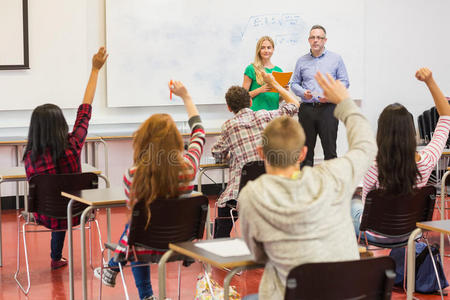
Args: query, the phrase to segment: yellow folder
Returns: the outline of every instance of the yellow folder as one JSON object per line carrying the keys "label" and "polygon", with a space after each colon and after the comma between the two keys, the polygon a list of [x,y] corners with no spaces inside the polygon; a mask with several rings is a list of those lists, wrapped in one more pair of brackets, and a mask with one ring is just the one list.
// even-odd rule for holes
{"label": "yellow folder", "polygon": [[[292,72],[279,72],[274,71],[272,74],[277,82],[282,86],[284,87],[287,86],[292,75]],[[269,92],[277,92],[276,90],[272,88],[273,89]]]}

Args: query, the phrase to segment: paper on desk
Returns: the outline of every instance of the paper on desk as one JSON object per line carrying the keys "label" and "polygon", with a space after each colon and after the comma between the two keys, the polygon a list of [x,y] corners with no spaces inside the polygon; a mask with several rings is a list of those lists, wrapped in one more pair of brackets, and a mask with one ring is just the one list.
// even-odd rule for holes
{"label": "paper on desk", "polygon": [[249,255],[251,254],[246,244],[243,240],[239,239],[230,239],[228,240],[220,240],[212,242],[202,243],[196,243],[195,246],[203,249],[214,254],[224,257],[241,256]]}

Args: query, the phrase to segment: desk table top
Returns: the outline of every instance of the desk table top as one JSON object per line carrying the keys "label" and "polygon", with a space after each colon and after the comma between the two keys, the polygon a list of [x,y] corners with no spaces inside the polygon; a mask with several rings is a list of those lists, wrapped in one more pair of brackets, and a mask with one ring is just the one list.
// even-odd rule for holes
{"label": "desk table top", "polygon": [[121,205],[126,206],[126,196],[123,187],[112,187],[114,188],[91,189],[72,192],[61,192],[61,195],[78,201],[91,206],[117,205],[119,206]]}
{"label": "desk table top", "polygon": [[200,243],[212,243],[218,241],[222,239],[216,239],[212,240],[203,240],[195,242],[170,243],[168,247],[178,253],[191,257],[195,259],[203,261],[212,265],[219,268],[227,268],[229,269],[237,267],[259,265],[254,260],[252,255],[225,257],[220,256],[195,246],[195,244]]}
{"label": "desk table top", "polygon": [[[26,180],[26,174],[24,166],[18,166],[16,167],[0,168],[0,177],[3,181],[12,180]],[[101,174],[101,170],[100,170],[96,168],[91,165],[83,163],[82,166],[82,172],[90,172],[94,173],[98,175]]]}
{"label": "desk table top", "polygon": [[435,221],[432,221],[416,223],[416,226],[419,228],[431,231],[443,233],[448,234],[450,234],[450,220],[439,220]]}

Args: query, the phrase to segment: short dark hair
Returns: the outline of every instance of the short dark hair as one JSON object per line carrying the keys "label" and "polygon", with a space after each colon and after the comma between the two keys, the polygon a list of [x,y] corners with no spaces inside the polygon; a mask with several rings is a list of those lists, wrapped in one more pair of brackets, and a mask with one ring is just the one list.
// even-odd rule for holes
{"label": "short dark hair", "polygon": [[315,29],[321,29],[325,34],[326,36],[326,31],[324,27],[321,25],[315,24],[317,25],[313,25],[310,30],[310,32]]}
{"label": "short dark hair", "polygon": [[228,90],[225,96],[227,105],[231,110],[234,113],[238,113],[241,109],[250,107],[250,96],[248,91],[244,88],[240,86],[231,86]]}

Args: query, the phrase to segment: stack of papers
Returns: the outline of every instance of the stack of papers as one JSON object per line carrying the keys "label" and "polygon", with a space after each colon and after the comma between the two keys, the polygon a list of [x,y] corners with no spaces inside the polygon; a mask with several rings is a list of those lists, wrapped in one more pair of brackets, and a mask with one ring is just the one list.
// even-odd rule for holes
{"label": "stack of papers", "polygon": [[251,254],[245,242],[241,239],[230,239],[228,240],[220,240],[211,242],[203,243],[195,243],[195,246],[203,249],[214,254],[224,257],[243,256]]}

